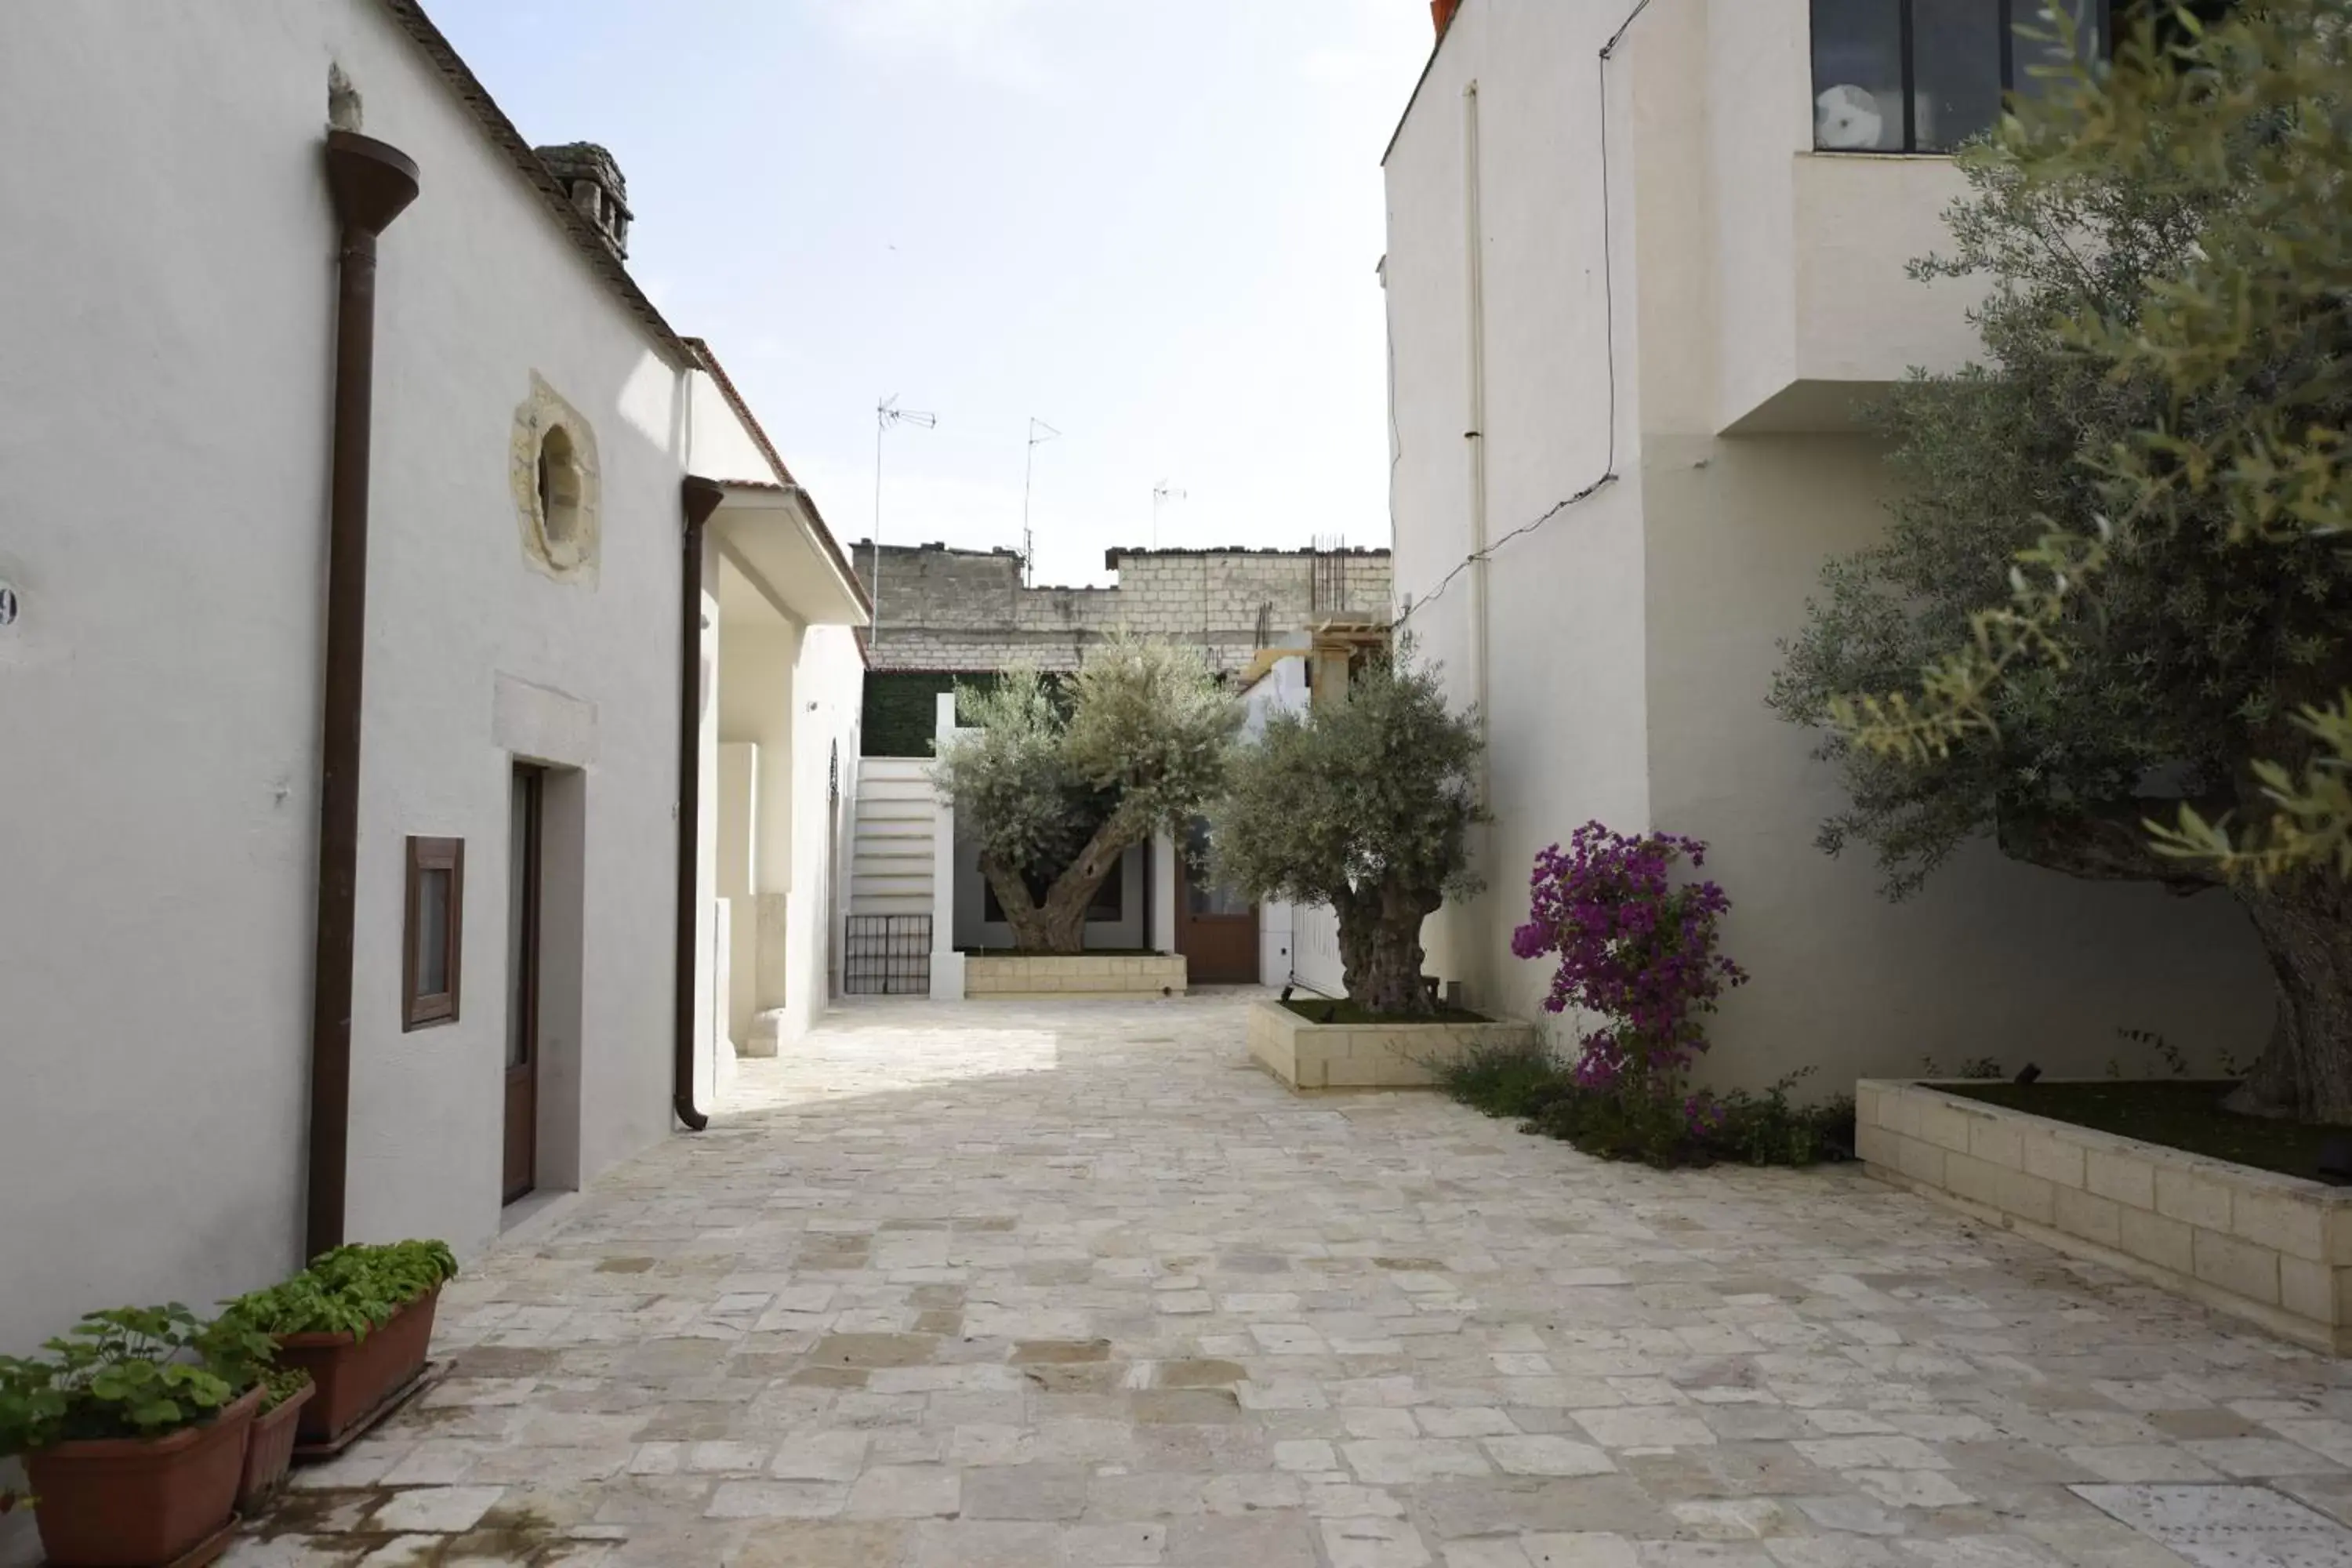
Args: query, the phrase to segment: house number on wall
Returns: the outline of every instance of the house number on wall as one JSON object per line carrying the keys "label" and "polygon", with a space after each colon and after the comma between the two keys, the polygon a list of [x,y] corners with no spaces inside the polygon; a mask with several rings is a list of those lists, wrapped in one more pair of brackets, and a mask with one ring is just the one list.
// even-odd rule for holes
{"label": "house number on wall", "polygon": [[13,625],[18,615],[18,595],[14,586],[4,581],[0,581],[0,628],[5,628]]}

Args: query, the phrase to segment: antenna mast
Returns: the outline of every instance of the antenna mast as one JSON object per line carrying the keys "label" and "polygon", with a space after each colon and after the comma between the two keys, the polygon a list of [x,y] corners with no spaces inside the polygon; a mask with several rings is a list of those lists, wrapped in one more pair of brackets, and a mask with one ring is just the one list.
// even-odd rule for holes
{"label": "antenna mast", "polygon": [[1172,500],[1181,501],[1188,499],[1188,491],[1171,486],[1169,480],[1163,479],[1156,483],[1152,491],[1152,512],[1151,546],[1155,551],[1159,546],[1160,519],[1162,503]]}
{"label": "antenna mast", "polygon": [[1032,416],[1029,423],[1024,476],[1022,564],[1024,586],[1034,586],[1034,535],[1031,524],[1031,497],[1034,482],[1034,454],[1038,446],[1061,437],[1063,433],[1038,418]]}
{"label": "antenna mast", "polygon": [[874,604],[867,641],[868,649],[877,646],[882,624],[879,610],[879,579],[882,558],[882,512],[885,435],[896,425],[908,424],[926,430],[935,428],[939,420],[934,413],[902,410],[898,405],[898,395],[892,395],[877,402],[877,458],[873,537],[874,551],[869,583],[869,595]]}

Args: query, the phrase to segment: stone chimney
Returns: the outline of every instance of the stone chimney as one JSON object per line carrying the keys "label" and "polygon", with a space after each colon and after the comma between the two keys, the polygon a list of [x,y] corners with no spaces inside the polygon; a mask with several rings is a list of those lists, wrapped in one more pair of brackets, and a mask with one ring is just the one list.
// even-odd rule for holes
{"label": "stone chimney", "polygon": [[536,154],[566,190],[574,206],[592,223],[617,258],[625,258],[628,231],[632,216],[625,201],[625,182],[609,151],[590,142],[535,148]]}
{"label": "stone chimney", "polygon": [[1436,33],[1442,40],[1461,4],[1461,0],[1431,0],[1431,9]]}

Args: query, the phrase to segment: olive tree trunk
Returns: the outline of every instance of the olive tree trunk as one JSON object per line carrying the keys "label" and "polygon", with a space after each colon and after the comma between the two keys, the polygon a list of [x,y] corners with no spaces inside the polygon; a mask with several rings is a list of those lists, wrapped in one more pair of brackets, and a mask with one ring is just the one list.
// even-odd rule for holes
{"label": "olive tree trunk", "polygon": [[[2231,885],[2230,889],[2250,919],[2273,974],[2276,1011],[2270,1045],[2225,1106],[2238,1112],[2352,1124],[2352,888],[2325,869],[2295,875],[2266,886]],[[2145,832],[2146,821],[2170,818],[2179,803],[2151,800],[2094,820],[2003,819],[2000,837],[2002,849],[2016,858],[2091,880],[2158,881],[2179,894],[2209,891],[2222,886],[2219,873],[2156,854]],[[2209,819],[2238,803],[2199,802]]]}
{"label": "olive tree trunk", "polygon": [[1074,861],[1055,880],[1042,902],[1033,898],[1024,879],[1017,871],[984,857],[981,867],[1013,931],[1018,952],[1074,956],[1083,952],[1087,912],[1097,890],[1128,848],[1141,838],[1145,829],[1115,815],[1102,824]]}
{"label": "olive tree trunk", "polygon": [[1335,901],[1347,999],[1374,1015],[1415,1017],[1433,1016],[1437,1009],[1422,975],[1424,950],[1419,939],[1423,921],[1443,901],[1440,894],[1389,886],[1374,886]]}
{"label": "olive tree trunk", "polygon": [[2352,1123],[2352,889],[2323,870],[2259,888],[2240,888],[2236,893],[2261,940],[2275,982],[2277,1013],[2269,1047],[2226,1106],[2234,1110],[2322,1122]]}

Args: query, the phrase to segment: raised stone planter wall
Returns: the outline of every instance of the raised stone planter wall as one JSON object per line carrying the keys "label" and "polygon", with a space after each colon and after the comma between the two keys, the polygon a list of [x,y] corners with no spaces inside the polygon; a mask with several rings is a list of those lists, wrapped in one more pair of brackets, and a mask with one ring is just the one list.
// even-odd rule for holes
{"label": "raised stone planter wall", "polygon": [[1188,987],[1188,963],[1182,955],[1097,955],[1046,956],[971,954],[965,956],[963,994],[968,999],[1062,996],[1136,997],[1186,994]]}
{"label": "raised stone planter wall", "polygon": [[1260,1002],[1250,1010],[1246,1036],[1253,1058],[1296,1089],[1434,1087],[1433,1066],[1454,1060],[1481,1047],[1526,1047],[1534,1045],[1537,1034],[1531,1025],[1507,1020],[1475,1023],[1322,1025],[1313,1023],[1278,1002]]}
{"label": "raised stone planter wall", "polygon": [[2089,1258],[2252,1321],[2295,1342],[2336,1354],[2352,1352],[2352,1191],[2245,1167],[1947,1094],[1931,1084],[1865,1079],[1857,1086],[1857,1152],[1872,1176],[1937,1199],[2075,1256]]}

